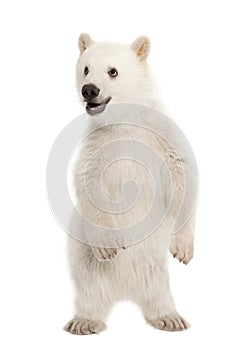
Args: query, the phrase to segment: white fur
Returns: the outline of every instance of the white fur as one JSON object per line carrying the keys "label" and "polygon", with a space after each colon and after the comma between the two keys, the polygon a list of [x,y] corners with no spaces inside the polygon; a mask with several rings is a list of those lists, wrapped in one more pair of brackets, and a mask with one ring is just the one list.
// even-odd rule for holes
{"label": "white fur", "polygon": [[[130,45],[126,45],[117,43],[104,43],[100,42],[92,45],[80,55],[77,63],[76,72],[77,88],[80,95],[81,95],[81,89],[84,84],[92,83],[101,89],[100,96],[100,101],[109,96],[112,96],[112,102],[117,103],[124,102],[131,103],[136,103],[153,107],[157,107],[157,102],[153,93],[154,89],[149,68],[145,60],[141,61],[133,50]],[[107,73],[108,73],[109,68],[117,68],[119,72],[117,79],[110,79]],[[84,76],[84,66],[88,66],[90,73],[86,76]]]}
{"label": "white fur", "polygon": [[[76,309],[74,318],[65,326],[65,330],[77,334],[86,334],[97,333],[104,329],[107,316],[113,304],[119,300],[130,299],[139,305],[143,312],[145,319],[156,328],[173,331],[187,329],[188,323],[177,313],[169,286],[167,259],[169,245],[171,251],[181,261],[188,263],[193,253],[193,217],[178,235],[171,236],[174,225],[174,221],[182,195],[184,176],[181,165],[181,161],[165,141],[160,142],[152,138],[148,131],[140,130],[136,127],[113,125],[106,133],[103,128],[98,130],[86,139],[79,150],[74,170],[74,184],[78,209],[98,224],[116,227],[124,223],[131,224],[133,219],[146,210],[151,193],[147,191],[140,205],[132,212],[123,216],[103,213],[92,205],[88,199],[83,181],[83,176],[85,172],[92,178],[101,175],[96,162],[87,164],[90,156],[106,142],[110,142],[130,133],[133,139],[141,139],[147,144],[153,144],[157,150],[164,158],[170,172],[174,188],[174,199],[170,212],[165,222],[148,237],[136,244],[123,248],[108,248],[92,247],[69,236],[68,247],[69,257],[72,277],[75,283],[76,298],[75,303]],[[96,43],[87,35],[83,34],[78,41],[81,53],[77,65],[77,84],[79,95],[83,84],[92,83],[100,88],[100,100],[112,95],[111,103],[133,103],[158,108],[159,104],[154,95],[150,72],[146,60],[149,49],[149,41],[144,36],[137,39],[132,46],[109,43]],[[134,175],[145,190],[152,187],[145,174],[138,166],[130,166],[126,160],[122,168],[117,162],[104,175],[104,188],[106,195],[113,199],[118,199],[122,190],[121,184],[122,178],[126,178],[130,175]],[[115,79],[110,78],[107,73],[108,69],[114,67],[118,69],[120,75]],[[84,66],[89,66],[90,75],[84,76]],[[95,116],[91,123],[97,123]]]}

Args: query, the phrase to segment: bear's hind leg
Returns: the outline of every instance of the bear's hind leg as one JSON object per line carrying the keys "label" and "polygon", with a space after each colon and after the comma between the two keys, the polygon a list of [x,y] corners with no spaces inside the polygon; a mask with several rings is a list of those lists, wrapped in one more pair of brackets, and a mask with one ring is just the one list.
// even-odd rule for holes
{"label": "bear's hind leg", "polygon": [[161,268],[157,271],[148,278],[148,281],[143,289],[139,293],[138,302],[144,314],[144,316],[147,322],[154,327],[161,330],[172,331],[181,331],[189,328],[189,325],[184,318],[180,316],[176,310],[172,295],[170,290],[169,283],[169,279],[168,272],[167,268]]}

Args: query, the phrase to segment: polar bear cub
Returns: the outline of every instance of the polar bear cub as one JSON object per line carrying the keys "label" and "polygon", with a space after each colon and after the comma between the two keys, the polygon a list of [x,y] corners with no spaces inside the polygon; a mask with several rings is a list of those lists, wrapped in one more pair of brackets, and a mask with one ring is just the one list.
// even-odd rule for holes
{"label": "polar bear cub", "polygon": [[[89,117],[88,133],[84,141],[80,145],[73,171],[73,184],[76,196],[76,208],[87,221],[100,228],[104,241],[100,242],[90,241],[93,232],[86,232],[87,239],[78,239],[70,235],[68,241],[68,249],[71,273],[75,286],[75,315],[63,329],[73,334],[87,334],[98,333],[105,329],[107,317],[113,304],[121,300],[132,300],[140,307],[147,322],[156,328],[169,331],[181,331],[190,327],[186,321],[176,310],[169,284],[167,260],[169,251],[179,260],[187,265],[193,255],[194,223],[194,213],[176,234],[173,233],[174,225],[184,191],[184,173],[182,169],[183,160],[165,139],[161,139],[148,128],[129,123],[124,124],[122,121],[128,113],[139,114],[148,114],[148,125],[152,124],[151,113],[162,108],[156,96],[147,60],[150,49],[150,40],[142,35],[130,45],[114,43],[94,42],[88,34],[81,34],[78,41],[80,53],[76,69],[77,87],[79,95]],[[130,229],[143,218],[152,200],[157,186],[142,164],[146,160],[155,167],[154,156],[148,157],[148,151],[153,148],[166,165],[158,170],[155,181],[160,182],[159,201],[156,208],[165,209],[165,196],[172,185],[172,197],[164,220],[148,233],[148,225],[144,224],[136,234],[132,233],[130,241],[114,241],[114,233],[119,228],[124,228],[127,234]],[[125,202],[123,181],[133,178],[140,191],[137,202],[126,210],[115,209],[115,204]],[[96,203],[99,198],[99,184],[103,189],[103,196],[110,199],[111,207],[104,210]],[[156,129],[168,127],[161,118]],[[112,153],[118,154],[121,161],[113,161]],[[137,141],[142,143],[140,151],[136,153]],[[142,157],[142,163],[135,161],[136,154]],[[153,225],[155,218],[154,214],[150,219]],[[120,115],[120,123],[113,123],[118,119]],[[128,195],[134,193],[134,190],[129,190]],[[129,157],[124,157],[127,150]],[[86,229],[81,225],[81,232]],[[144,237],[140,235],[145,231]]]}

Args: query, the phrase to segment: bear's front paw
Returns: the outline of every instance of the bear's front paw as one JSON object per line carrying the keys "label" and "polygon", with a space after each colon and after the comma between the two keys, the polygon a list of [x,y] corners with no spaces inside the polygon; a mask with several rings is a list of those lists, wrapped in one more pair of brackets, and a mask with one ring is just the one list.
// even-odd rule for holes
{"label": "bear's front paw", "polygon": [[172,236],[169,250],[173,256],[173,257],[177,259],[185,264],[189,263],[193,256],[194,244],[192,235],[180,234],[173,234]]}
{"label": "bear's front paw", "polygon": [[92,248],[94,254],[97,259],[97,260],[102,261],[108,261],[114,259],[117,255],[117,249],[115,248]]}

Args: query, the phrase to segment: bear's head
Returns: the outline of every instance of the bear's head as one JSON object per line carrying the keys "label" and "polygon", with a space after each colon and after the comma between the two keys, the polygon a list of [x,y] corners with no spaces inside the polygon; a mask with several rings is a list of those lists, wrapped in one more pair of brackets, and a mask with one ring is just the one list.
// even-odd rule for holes
{"label": "bear's head", "polygon": [[83,103],[85,103],[87,112],[91,115],[95,115],[103,112],[108,103],[132,103],[146,105],[150,105],[153,98],[153,91],[151,77],[148,65],[146,61],[150,50],[150,42],[148,38],[144,36],[140,36],[130,45],[115,43],[105,43],[103,42],[95,43],[88,34],[81,34],[78,42],[80,53],[76,69],[76,76],[78,92],[81,98]]}

